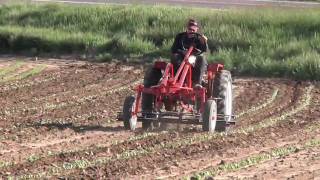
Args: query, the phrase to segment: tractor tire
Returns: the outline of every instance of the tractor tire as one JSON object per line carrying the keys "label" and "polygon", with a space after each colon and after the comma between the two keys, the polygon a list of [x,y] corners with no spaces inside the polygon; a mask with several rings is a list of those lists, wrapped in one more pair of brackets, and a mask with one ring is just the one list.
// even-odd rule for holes
{"label": "tractor tire", "polygon": [[[157,85],[159,81],[162,76],[161,70],[153,68],[149,68],[145,73],[144,78],[144,87],[148,88],[152,86]],[[147,112],[151,112],[153,111],[154,101],[154,96],[151,94],[142,93],[142,111]],[[145,130],[153,129],[153,125],[152,121],[148,120],[142,120],[142,128]]]}
{"label": "tractor tire", "polygon": [[203,113],[202,116],[203,123],[202,125],[203,131],[212,132],[214,132],[216,128],[217,116],[217,105],[215,101],[216,100],[208,100],[205,104],[205,108]]}
{"label": "tractor tire", "polygon": [[228,117],[224,117],[224,121],[218,121],[217,125],[216,126],[216,130],[221,132],[222,131],[226,131],[226,122],[228,122],[232,120],[231,116],[233,111],[232,98],[232,81],[231,74],[228,70],[223,70],[217,74],[214,80],[213,87],[212,86],[213,91],[212,93],[214,97],[219,98],[217,101],[217,113],[220,114],[224,115],[228,115]]}
{"label": "tractor tire", "polygon": [[132,113],[135,107],[135,104],[136,100],[134,96],[127,96],[124,102],[123,107],[123,120],[125,129],[129,130],[133,130],[132,131],[136,129],[137,120],[137,116],[132,116]]}

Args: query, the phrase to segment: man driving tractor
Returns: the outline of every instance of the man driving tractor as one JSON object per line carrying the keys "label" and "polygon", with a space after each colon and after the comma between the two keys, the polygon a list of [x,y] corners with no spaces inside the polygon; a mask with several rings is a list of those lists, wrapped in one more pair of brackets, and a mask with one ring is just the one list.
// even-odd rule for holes
{"label": "man driving tractor", "polygon": [[175,72],[176,72],[184,58],[185,55],[188,49],[191,45],[195,45],[196,52],[193,54],[197,57],[195,65],[192,72],[193,76],[192,75],[192,80],[194,87],[201,86],[201,82],[202,78],[207,66],[207,62],[202,54],[207,51],[208,47],[207,42],[207,37],[203,35],[194,39],[194,34],[198,32],[199,28],[198,24],[194,19],[190,19],[187,23],[187,27],[186,31],[178,34],[176,36],[173,44],[171,50],[173,57],[172,56],[171,62],[174,66],[174,68]]}
{"label": "man driving tractor", "polygon": [[[213,132],[216,131],[222,132],[227,130],[228,126],[235,124],[232,107],[233,98],[232,97],[232,79],[230,71],[224,69],[224,65],[220,63],[210,63],[208,66],[203,54],[208,48],[207,39],[204,35],[197,33],[199,29],[199,25],[194,19],[190,19],[187,23],[185,32],[177,34],[171,49],[172,55],[171,63],[160,61],[156,61],[152,67],[146,71],[143,85],[140,84],[136,89],[136,96],[127,96],[124,102],[122,113],[120,117],[123,119],[125,128],[129,130],[135,130],[138,120],[142,122],[142,128],[146,130],[157,128],[166,129],[171,124],[191,124],[202,125],[203,131]],[[209,75],[203,80],[203,76],[205,72]]]}
{"label": "man driving tractor", "polygon": [[[193,45],[195,50],[191,53],[196,56],[196,61],[193,68],[192,77],[193,88],[201,88],[202,77],[206,70],[207,62],[202,54],[208,50],[207,42],[207,38],[203,35],[198,34],[199,26],[197,22],[193,19],[189,19],[187,23],[186,28],[187,28],[185,32],[180,33],[176,35],[174,42],[171,49],[172,54],[171,63],[173,64],[175,73],[180,66],[189,47]],[[157,85],[162,76],[161,70],[156,68],[151,68],[146,73],[144,79],[144,87],[149,88],[152,86]],[[142,93],[142,112],[151,112],[152,110],[154,100],[154,96],[151,94]],[[151,121],[143,121],[142,125],[145,130],[151,126]]]}

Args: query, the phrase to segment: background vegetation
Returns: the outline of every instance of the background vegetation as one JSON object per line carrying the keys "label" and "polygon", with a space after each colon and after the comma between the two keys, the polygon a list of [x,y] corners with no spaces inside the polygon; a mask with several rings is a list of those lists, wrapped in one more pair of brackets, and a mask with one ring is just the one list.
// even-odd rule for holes
{"label": "background vegetation", "polygon": [[208,53],[208,60],[224,62],[228,68],[239,74],[266,76],[282,76],[300,79],[320,79],[320,11],[316,9],[312,10],[307,9],[299,10],[261,9],[255,11],[241,10],[234,10],[222,11],[206,9],[196,9],[159,6],[155,7],[147,6],[87,6],[49,5],[10,5],[0,7],[0,53],[25,53],[30,55],[47,54],[55,55],[60,54],[80,54],[84,57],[94,57],[99,60],[109,60],[113,58],[143,60],[156,58],[160,56],[164,58],[170,58],[169,50],[175,34],[184,30],[186,20],[192,17],[200,21],[203,33],[209,38],[210,53]]}

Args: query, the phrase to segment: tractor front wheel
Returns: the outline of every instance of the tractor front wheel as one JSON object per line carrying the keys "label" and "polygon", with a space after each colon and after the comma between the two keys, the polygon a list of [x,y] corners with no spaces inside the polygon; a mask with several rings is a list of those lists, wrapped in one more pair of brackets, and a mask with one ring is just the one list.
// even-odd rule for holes
{"label": "tractor front wheel", "polygon": [[134,112],[136,102],[136,98],[133,96],[127,96],[124,102],[123,109],[123,120],[125,129],[130,130],[135,130],[137,123],[137,117],[136,115],[132,115],[133,110]]}
{"label": "tractor front wheel", "polygon": [[214,132],[216,127],[217,119],[217,105],[215,101],[216,100],[208,100],[205,105],[205,107],[204,111],[202,115],[203,124],[202,125],[203,131],[212,132]]}

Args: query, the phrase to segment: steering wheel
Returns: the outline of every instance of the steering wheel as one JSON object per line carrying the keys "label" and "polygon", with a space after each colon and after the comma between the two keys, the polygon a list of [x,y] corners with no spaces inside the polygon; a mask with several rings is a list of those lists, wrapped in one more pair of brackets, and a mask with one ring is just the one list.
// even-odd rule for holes
{"label": "steering wheel", "polygon": [[193,41],[194,43],[195,41],[196,40],[202,38],[202,35],[196,32],[191,32],[189,33],[188,34],[188,38],[192,39]]}
{"label": "steering wheel", "polygon": [[[200,40],[201,37],[202,39],[202,35],[198,33],[194,32],[190,32],[189,34],[188,32],[188,38],[191,39],[193,45],[194,43],[195,45],[196,40]],[[196,55],[198,55],[202,53],[203,52],[199,49],[195,47],[194,48],[192,53]],[[187,50],[182,42],[182,45],[183,51],[187,51]]]}

